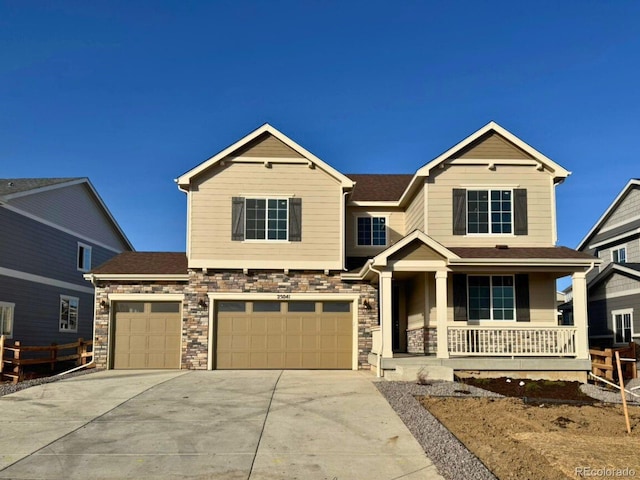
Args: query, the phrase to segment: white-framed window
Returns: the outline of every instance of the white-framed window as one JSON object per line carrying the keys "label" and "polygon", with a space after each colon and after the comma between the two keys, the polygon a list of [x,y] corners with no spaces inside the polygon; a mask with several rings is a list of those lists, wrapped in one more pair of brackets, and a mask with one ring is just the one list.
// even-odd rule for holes
{"label": "white-framed window", "polygon": [[287,198],[245,198],[245,238],[248,240],[257,240],[284,241],[288,240],[288,234],[289,228],[288,223],[289,201]]}
{"label": "white-framed window", "polygon": [[77,269],[80,271],[87,272],[91,270],[91,261],[92,247],[88,245],[78,242],[77,255]]}
{"label": "white-framed window", "polygon": [[0,301],[0,335],[4,335],[8,338],[12,338],[13,330],[14,313],[15,309],[15,304],[13,303]]}
{"label": "white-framed window", "polygon": [[614,333],[614,344],[625,344],[631,342],[634,335],[633,330],[633,309],[622,309],[613,311],[612,312],[612,321]]}
{"label": "white-framed window", "polygon": [[482,276],[478,275],[468,275],[468,316],[469,320],[505,320],[512,321],[516,319],[514,275],[486,275]]}
{"label": "white-framed window", "polygon": [[467,233],[472,234],[513,234],[513,192],[509,189],[488,189],[486,190],[467,190]]}
{"label": "white-framed window", "polygon": [[356,218],[356,230],[357,228],[356,243],[359,246],[387,246],[387,231],[386,227],[388,218],[380,216],[360,216]]}
{"label": "white-framed window", "polygon": [[79,299],[76,297],[72,297],[64,295],[60,295],[59,325],[59,332],[77,332],[78,326],[78,319]]}
{"label": "white-framed window", "polygon": [[612,249],[611,253],[612,257],[612,259],[611,257],[612,262],[621,263],[626,263],[627,256],[626,255],[626,247],[619,247],[621,248]]}

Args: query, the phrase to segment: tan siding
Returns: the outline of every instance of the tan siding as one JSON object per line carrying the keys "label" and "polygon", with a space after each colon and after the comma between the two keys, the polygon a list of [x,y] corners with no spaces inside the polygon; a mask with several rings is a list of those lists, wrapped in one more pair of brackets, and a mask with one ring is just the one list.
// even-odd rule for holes
{"label": "tan siding", "polygon": [[419,273],[411,280],[413,281],[407,283],[408,288],[407,303],[407,329],[416,329],[425,325],[425,274]]}
{"label": "tan siding", "polygon": [[[333,268],[341,262],[340,252],[341,188],[337,181],[319,169],[310,169],[306,165],[292,164],[273,164],[270,169],[261,164],[249,163],[235,163],[222,167],[216,167],[201,179],[195,191],[191,191],[191,244],[190,261],[201,259],[237,260],[240,265],[253,261],[277,261],[285,268],[290,268],[289,263],[295,261],[327,262],[327,268]],[[302,197],[302,242],[240,242],[231,240],[231,197],[242,196],[291,196]]]}
{"label": "tan siding", "polygon": [[260,136],[248,144],[239,149],[229,156],[260,157],[267,157],[272,158],[276,157],[281,158],[304,158],[301,154],[286,145],[282,141],[267,133]]}
{"label": "tan siding", "polygon": [[46,191],[14,199],[9,202],[11,205],[70,230],[109,246],[119,251],[128,250],[101,207],[85,184],[77,184],[70,186]]}
{"label": "tan siding", "polygon": [[424,197],[424,186],[418,192],[407,207],[406,214],[406,230],[407,234],[417,229],[423,231],[425,226]]}
{"label": "tan siding", "polygon": [[[346,216],[346,248],[347,256],[373,256],[387,248],[403,238],[405,234],[405,212],[398,208],[351,207],[347,207]],[[373,246],[357,246],[357,216],[385,216],[388,218],[387,227],[387,246],[371,247]]]}
{"label": "tan siding", "polygon": [[603,225],[600,229],[605,229],[610,226],[623,223],[633,218],[637,218],[640,213],[640,188],[635,187],[630,190],[616,209]]}
{"label": "tan siding", "polygon": [[486,134],[462,150],[451,157],[452,158],[496,159],[532,159],[533,157],[510,142],[500,135],[494,132]]}
{"label": "tan siding", "polygon": [[[446,246],[493,246],[497,244],[506,244],[514,246],[553,246],[552,193],[548,173],[537,171],[533,166],[496,166],[496,170],[490,170],[485,166],[470,166],[450,165],[442,170],[434,170],[428,190],[428,200],[429,210],[427,218],[429,235]],[[518,236],[501,235],[475,236],[453,236],[452,231],[453,216],[452,193],[453,188],[476,188],[526,188],[528,199],[528,235]]]}
{"label": "tan siding", "polygon": [[415,241],[410,244],[402,248],[389,257],[390,260],[415,260],[420,261],[427,260],[443,260],[444,257],[419,241]]}

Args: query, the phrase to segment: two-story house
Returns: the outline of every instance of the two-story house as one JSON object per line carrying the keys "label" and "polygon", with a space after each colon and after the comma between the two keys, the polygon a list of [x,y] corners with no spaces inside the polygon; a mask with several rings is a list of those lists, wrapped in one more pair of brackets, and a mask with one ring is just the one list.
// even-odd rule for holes
{"label": "two-story house", "polygon": [[82,278],[86,272],[124,251],[133,250],[132,246],[89,180],[85,178],[20,178],[16,179],[0,179],[0,323],[4,336],[27,345],[69,344],[80,338],[91,339],[93,335],[94,303],[94,288]]}
{"label": "two-story house", "polygon": [[[380,374],[406,364],[429,366],[436,376],[450,377],[455,369],[547,377],[585,379],[590,367],[587,344],[586,286],[585,271],[599,261],[589,255],[556,245],[555,188],[571,173],[492,121],[409,175],[342,174],[267,123],[175,180],[187,195],[187,253],[125,253],[86,275],[97,285],[96,348],[98,365],[113,368],[197,368],[220,369],[273,368],[376,368]],[[576,305],[573,326],[557,326],[556,278],[572,274]]]}
{"label": "two-story house", "polygon": [[631,179],[580,243],[577,249],[600,258],[602,263],[587,274],[588,288],[589,337],[592,344],[610,347],[626,344],[633,341],[640,343],[640,179]]}

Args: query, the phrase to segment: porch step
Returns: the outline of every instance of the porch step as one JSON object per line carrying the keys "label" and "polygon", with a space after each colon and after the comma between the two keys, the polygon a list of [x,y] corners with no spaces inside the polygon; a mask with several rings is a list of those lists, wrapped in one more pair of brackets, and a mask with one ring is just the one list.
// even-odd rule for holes
{"label": "porch step", "polygon": [[384,370],[384,378],[389,381],[416,381],[420,378],[427,380],[439,380],[454,381],[454,372],[453,368],[437,365],[399,365],[393,370]]}

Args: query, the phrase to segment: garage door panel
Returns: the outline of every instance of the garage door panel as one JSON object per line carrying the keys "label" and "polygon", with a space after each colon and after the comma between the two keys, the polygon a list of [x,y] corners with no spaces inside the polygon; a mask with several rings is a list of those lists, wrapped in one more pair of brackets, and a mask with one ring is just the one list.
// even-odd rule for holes
{"label": "garage door panel", "polygon": [[[280,312],[255,312],[251,302],[246,302],[249,308],[244,312],[217,312],[216,368],[223,369],[276,368],[306,369],[323,368],[337,368],[350,369],[352,362],[352,313],[334,312],[323,312],[319,306],[315,312],[289,312],[288,305],[280,304]],[[260,310],[264,310],[264,305],[259,305]]]}

